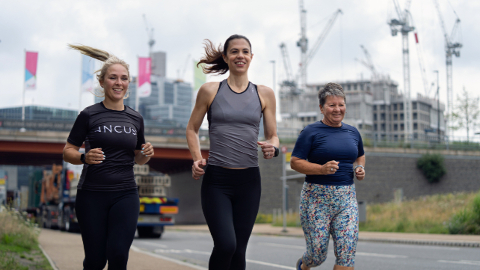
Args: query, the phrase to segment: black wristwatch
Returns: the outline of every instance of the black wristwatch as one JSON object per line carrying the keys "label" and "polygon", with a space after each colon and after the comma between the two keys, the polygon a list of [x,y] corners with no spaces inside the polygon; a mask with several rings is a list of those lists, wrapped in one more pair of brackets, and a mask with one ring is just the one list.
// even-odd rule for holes
{"label": "black wristwatch", "polygon": [[279,148],[278,148],[274,146],[273,146],[275,150],[274,155],[274,157],[277,157],[279,154]]}
{"label": "black wristwatch", "polygon": [[85,160],[85,154],[82,153],[80,159],[83,164],[87,164]]}

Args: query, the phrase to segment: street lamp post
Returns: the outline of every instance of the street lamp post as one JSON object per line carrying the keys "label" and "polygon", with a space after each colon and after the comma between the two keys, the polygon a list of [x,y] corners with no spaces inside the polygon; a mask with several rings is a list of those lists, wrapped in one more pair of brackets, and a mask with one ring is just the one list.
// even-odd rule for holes
{"label": "street lamp post", "polygon": [[437,70],[433,71],[436,73],[437,77],[437,94],[436,92],[437,98],[437,129],[438,143],[440,143],[440,110],[439,93],[439,71]]}
{"label": "street lamp post", "polygon": [[273,69],[273,86],[272,88],[274,92],[276,100],[276,116],[278,122],[280,115],[280,100],[279,93],[277,93],[276,86],[276,62],[275,60],[271,60],[270,63],[272,63]]}

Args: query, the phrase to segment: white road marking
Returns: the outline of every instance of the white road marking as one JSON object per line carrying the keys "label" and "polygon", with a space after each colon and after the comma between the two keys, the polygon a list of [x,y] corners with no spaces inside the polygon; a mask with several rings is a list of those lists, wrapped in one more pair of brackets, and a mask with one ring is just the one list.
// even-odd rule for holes
{"label": "white road marking", "polygon": [[271,243],[264,242],[260,242],[259,245],[271,246],[275,247],[279,247],[291,249],[300,249],[304,250],[306,249],[305,246],[288,245],[283,244]]}
{"label": "white road marking", "polygon": [[136,252],[142,253],[150,256],[160,258],[164,260],[170,261],[178,264],[190,267],[194,269],[203,270],[208,270],[207,268],[192,264],[188,263],[178,260],[164,256],[150,252],[146,251],[144,251],[132,245],[131,248],[133,250]]}
{"label": "white road marking", "polygon": [[462,248],[453,247],[437,246],[419,245],[412,245],[398,244],[394,244],[396,245],[391,245],[394,247],[412,249],[412,248],[427,249],[433,249],[450,250],[459,250]]}
{"label": "white road marking", "polygon": [[245,260],[250,263],[254,263],[262,265],[269,266],[277,268],[293,270],[295,270],[295,267],[281,265],[270,263],[259,261],[247,259]]}
{"label": "white road marking", "polygon": [[208,252],[198,251],[187,249],[182,250],[168,249],[155,249],[154,252],[157,253],[177,253],[175,254],[182,253],[199,254],[205,255],[209,255],[212,253]]}
{"label": "white road marking", "polygon": [[466,260],[454,261],[443,260],[439,260],[438,262],[445,263],[452,263],[459,264],[476,265],[480,265],[480,261],[470,261]]}
{"label": "white road marking", "polygon": [[134,241],[135,243],[139,243],[152,246],[164,248],[167,248],[167,245],[155,243],[144,241]]}
{"label": "white road marking", "polygon": [[377,257],[394,258],[408,258],[408,256],[398,255],[382,254],[374,253],[356,252],[356,255],[364,256]]}
{"label": "white road marking", "polygon": [[[357,252],[356,255],[365,256],[377,257],[396,258],[407,258],[407,256],[399,255],[395,255],[383,254],[373,253]],[[263,245],[268,246],[278,247],[290,249],[298,249],[305,250],[305,247],[303,246],[287,245],[283,244],[271,243],[264,242],[260,242],[259,245]],[[329,249],[329,252],[333,252],[333,250]]]}
{"label": "white road marking", "polygon": [[[176,254],[183,253],[198,254],[210,256],[211,254],[210,252],[206,252],[194,250],[186,249],[182,250],[168,249],[155,249],[154,252],[158,254],[158,253],[167,254]],[[247,259],[245,260],[249,263],[253,263],[267,266],[274,267],[278,269],[284,269],[295,270],[295,268],[290,266],[287,266],[276,264],[260,261]]]}

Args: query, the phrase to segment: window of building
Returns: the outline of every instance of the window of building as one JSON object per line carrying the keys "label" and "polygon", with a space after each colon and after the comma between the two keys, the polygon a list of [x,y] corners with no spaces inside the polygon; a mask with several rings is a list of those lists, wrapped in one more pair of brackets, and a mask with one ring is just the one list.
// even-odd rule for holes
{"label": "window of building", "polygon": [[413,129],[416,130],[418,129],[418,124],[416,123],[413,124]]}
{"label": "window of building", "polygon": [[397,110],[397,104],[394,104],[393,107],[394,110]]}
{"label": "window of building", "polygon": [[403,131],[404,131],[404,124],[400,124],[400,130]]}
{"label": "window of building", "polygon": [[374,124],[374,131],[377,131],[377,124]]}
{"label": "window of building", "polygon": [[380,105],[380,109],[383,110],[385,110],[385,105]]}
{"label": "window of building", "polygon": [[412,102],[412,109],[415,110],[417,109],[417,103],[416,102]]}
{"label": "window of building", "polygon": [[394,116],[394,120],[398,120],[398,115],[396,113],[392,116]]}
{"label": "window of building", "polygon": [[400,115],[400,120],[404,120],[404,114],[402,112]]}
{"label": "window of building", "polygon": [[394,131],[397,131],[398,130],[398,126],[399,125],[395,124],[392,126],[394,127]]}
{"label": "window of building", "polygon": [[381,131],[385,131],[386,129],[386,127],[384,123],[382,123],[381,126]]}
{"label": "window of building", "polygon": [[402,103],[398,104],[398,106],[399,110],[403,110],[404,108],[403,103]]}
{"label": "window of building", "polygon": [[374,121],[378,120],[377,119],[377,114],[375,112],[373,116],[374,117]]}
{"label": "window of building", "polygon": [[376,111],[377,109],[377,105],[373,105],[373,110]]}
{"label": "window of building", "polygon": [[384,122],[385,118],[385,113],[382,113],[381,116],[381,120],[383,120]]}
{"label": "window of building", "polygon": [[416,120],[417,118],[417,113],[413,113],[413,119]]}

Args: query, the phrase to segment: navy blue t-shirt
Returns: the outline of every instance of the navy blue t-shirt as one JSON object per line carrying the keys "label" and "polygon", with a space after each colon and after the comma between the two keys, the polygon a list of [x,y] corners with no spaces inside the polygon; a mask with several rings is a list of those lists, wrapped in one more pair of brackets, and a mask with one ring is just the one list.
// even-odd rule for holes
{"label": "navy blue t-shirt", "polygon": [[297,139],[292,155],[298,158],[306,160],[310,162],[322,165],[330,161],[334,160],[338,162],[339,169],[334,174],[326,175],[307,175],[305,179],[306,182],[325,185],[349,185],[353,184],[353,179],[354,175],[353,168],[353,164],[357,158],[364,155],[363,143],[360,135],[358,131],[355,127],[342,123],[342,127],[331,127],[319,121],[305,127]]}
{"label": "navy blue t-shirt", "polygon": [[135,150],[140,150],[145,141],[144,134],[144,123],[143,118],[139,113],[127,106],[121,111],[111,110],[105,107],[102,101],[84,109],[78,116],[73,126],[67,141],[72,144],[80,148],[85,141],[85,153],[95,148],[101,148],[106,158],[101,164],[86,164],[85,163],[77,189],[96,191],[116,191],[134,189],[137,187],[135,182],[133,168],[134,164]]}

